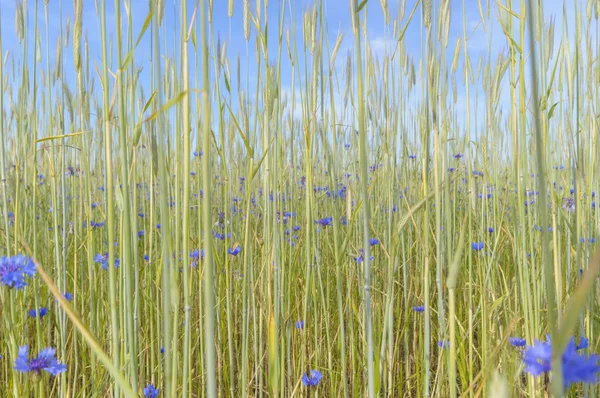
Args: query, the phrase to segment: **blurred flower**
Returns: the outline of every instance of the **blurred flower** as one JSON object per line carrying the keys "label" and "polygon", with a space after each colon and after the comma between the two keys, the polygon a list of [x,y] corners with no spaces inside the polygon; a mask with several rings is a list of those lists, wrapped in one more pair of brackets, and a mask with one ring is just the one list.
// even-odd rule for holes
{"label": "blurred flower", "polygon": [[16,370],[23,373],[30,372],[40,373],[43,370],[55,376],[66,371],[68,366],[58,363],[57,359],[54,357],[56,349],[52,348],[47,348],[41,351],[37,357],[32,359],[28,359],[28,346],[19,347],[18,356],[14,368]]}
{"label": "blurred flower", "polygon": [[564,199],[563,197],[563,203],[562,208],[568,212],[574,212],[575,210],[575,201],[573,198],[569,197],[565,197]]}
{"label": "blurred flower", "polygon": [[304,329],[304,321],[302,320],[300,320],[295,322],[295,327],[298,329]]}
{"label": "blurred flower", "polygon": [[32,260],[20,254],[12,257],[0,257],[0,283],[11,288],[21,289],[28,285],[25,281],[25,277],[32,277],[36,271],[35,265]]}
{"label": "blurred flower", "polygon": [[48,309],[45,307],[41,307],[38,312],[36,309],[32,309],[28,311],[28,315],[31,317],[35,318],[39,315],[40,318],[42,318],[48,313]]}
{"label": "blurred flower", "polygon": [[412,307],[413,311],[418,312],[416,313],[420,313],[424,312],[425,308],[425,307],[421,305],[422,306],[414,306]]}
{"label": "blurred flower", "polygon": [[[93,259],[94,262],[100,264],[104,270],[108,270],[108,260],[109,256],[107,252],[104,255],[100,254],[96,254]],[[119,268],[120,266],[120,259],[116,258],[114,262],[115,268]]]}
{"label": "blurred flower", "polygon": [[[354,261],[358,264],[362,264],[364,260],[364,254],[365,253],[361,254],[357,257],[353,257]],[[370,256],[369,258],[371,262],[374,261],[375,256]]]}
{"label": "blurred flower", "polygon": [[154,385],[150,384],[149,384],[144,388],[143,393],[144,393],[144,397],[151,398],[157,398],[159,394],[159,389],[155,388]]}
{"label": "blurred flower", "polygon": [[583,337],[580,338],[580,343],[576,345],[576,350],[580,350],[585,349],[589,347],[589,341],[587,338]]}
{"label": "blurred flower", "polygon": [[332,217],[325,217],[321,219],[315,221],[315,224],[318,224],[324,227],[330,226],[334,225],[332,223]]}
{"label": "blurred flower", "polygon": [[518,337],[509,337],[508,340],[510,344],[514,347],[522,347],[526,345],[526,340],[522,338]]}
{"label": "blurred flower", "polygon": [[[597,375],[600,371],[600,367],[598,364],[600,357],[597,355],[586,356],[578,353],[578,347],[572,337],[568,343],[562,356],[562,363],[563,381],[565,388],[569,388],[571,384],[579,382],[590,383],[594,383],[598,382]],[[523,362],[525,366],[525,372],[529,373],[535,377],[552,370],[552,344],[548,336],[547,341],[543,342],[536,340],[533,346],[527,346],[523,354]],[[587,344],[587,339],[582,341],[579,345],[583,345]]]}
{"label": "blurred flower", "polygon": [[376,238],[371,238],[369,242],[370,244],[370,246],[378,245],[380,242],[380,240]]}
{"label": "blurred flower", "polygon": [[308,373],[307,373],[302,376],[302,382],[305,386],[309,387],[313,387],[318,385],[322,378],[322,373],[316,370],[311,370],[309,376]]}
{"label": "blurred flower", "polygon": [[241,251],[241,246],[235,246],[234,248],[230,248],[229,247],[228,252],[230,255],[237,256]]}
{"label": "blurred flower", "polygon": [[473,250],[478,251],[482,250],[484,247],[484,243],[482,242],[473,242],[471,247],[472,247]]}

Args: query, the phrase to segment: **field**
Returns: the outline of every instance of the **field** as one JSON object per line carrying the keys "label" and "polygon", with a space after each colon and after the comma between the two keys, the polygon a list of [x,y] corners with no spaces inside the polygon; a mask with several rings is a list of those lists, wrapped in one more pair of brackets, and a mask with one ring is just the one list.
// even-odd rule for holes
{"label": "field", "polygon": [[92,1],[21,0],[0,2],[0,178],[0,397],[495,397],[598,396],[600,326],[596,198],[599,191],[600,1],[575,1],[563,7],[531,0],[466,1],[287,0]]}

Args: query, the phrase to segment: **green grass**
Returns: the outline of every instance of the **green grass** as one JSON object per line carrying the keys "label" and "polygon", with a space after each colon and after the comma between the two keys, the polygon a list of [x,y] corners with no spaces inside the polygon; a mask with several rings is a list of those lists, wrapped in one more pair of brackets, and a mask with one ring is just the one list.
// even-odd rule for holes
{"label": "green grass", "polygon": [[[165,17],[165,2],[152,1],[141,32],[131,30],[133,2],[116,0],[110,14],[102,0],[96,6],[76,0],[73,15],[61,14],[59,37],[50,34],[49,3],[32,0],[35,4],[17,4],[14,25],[19,46],[0,62],[0,168],[2,193],[0,255],[24,253],[37,260],[39,273],[24,291],[0,287],[0,397],[134,397],[152,382],[164,397],[268,396],[273,397],[451,396],[596,396],[598,386],[577,384],[563,391],[561,372],[537,379],[524,373],[520,351],[508,344],[508,337],[523,336],[529,344],[550,334],[557,359],[571,336],[590,338],[589,354],[600,344],[596,281],[600,258],[595,252],[598,223],[595,204],[598,181],[598,40],[597,3],[578,3],[574,27],[539,20],[544,11],[525,2],[478,3],[481,20],[473,32],[467,25],[467,3],[462,1],[462,14],[451,15],[450,1],[422,1],[391,9],[386,1],[350,1],[351,29],[332,40],[328,33],[338,22],[327,20],[321,0],[305,5],[299,16],[293,3],[228,1],[230,23],[243,23],[246,55],[227,49],[236,38],[218,34],[210,1],[188,2],[171,21]],[[13,368],[19,346],[25,345],[34,353],[50,345],[69,370],[58,377],[19,374]],[[499,24],[506,51],[473,58],[469,41]],[[365,27],[371,13],[384,13],[388,40],[384,52],[376,51]],[[91,53],[82,16],[95,13],[101,28],[101,54]],[[324,375],[318,387],[306,388],[300,378],[312,369]],[[49,313],[43,319],[28,317],[27,310],[47,306]],[[421,59],[407,51],[407,39],[419,42]],[[450,22],[462,26],[459,38],[449,34]],[[107,271],[93,259],[107,252]],[[406,37],[408,25],[420,29],[420,37]],[[140,67],[150,68],[148,82],[139,80]],[[150,61],[140,57],[147,38]],[[472,250],[472,242],[484,242],[483,250]],[[62,297],[64,291],[74,294],[71,303]],[[249,58],[258,60],[256,69],[247,66]],[[316,222],[331,216],[331,226]],[[12,31],[3,26],[4,40]],[[564,204],[572,197],[574,210]]]}

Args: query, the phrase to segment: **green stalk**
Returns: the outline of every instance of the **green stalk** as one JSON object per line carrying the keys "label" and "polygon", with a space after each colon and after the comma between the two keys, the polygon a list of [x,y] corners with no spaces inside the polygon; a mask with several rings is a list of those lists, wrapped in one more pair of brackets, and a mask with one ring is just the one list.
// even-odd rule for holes
{"label": "green stalk", "polygon": [[364,304],[367,351],[366,355],[368,375],[368,397],[375,398],[375,378],[373,356],[372,318],[371,295],[371,278],[369,244],[370,237],[369,226],[370,211],[369,204],[368,179],[367,136],[364,111],[365,102],[363,88],[362,58],[360,32],[360,16],[358,11],[358,4],[357,0],[352,0],[352,5],[351,10],[354,28],[356,57],[358,97],[357,103],[358,115],[359,145],[360,185],[361,185],[363,246],[364,254],[363,268],[364,286]]}
{"label": "green stalk", "polygon": [[208,66],[209,52],[207,44],[207,34],[206,25],[208,4],[204,0],[200,6],[201,41],[202,59],[202,103],[203,107],[202,124],[202,133],[203,147],[202,165],[203,187],[204,193],[202,206],[203,214],[204,245],[206,249],[205,254],[203,279],[204,283],[204,304],[205,314],[204,331],[206,383],[206,393],[209,398],[215,398],[217,394],[215,334],[215,307],[214,274],[212,256],[212,211],[211,166],[210,162],[211,156],[211,111],[209,73]]}
{"label": "green stalk", "polygon": [[[557,315],[558,311],[556,299],[556,289],[554,283],[554,273],[552,261],[549,250],[549,242],[547,208],[547,196],[545,166],[545,154],[542,141],[542,131],[539,113],[535,111],[534,116],[535,150],[536,156],[537,188],[539,192],[538,201],[539,217],[542,227],[542,247],[541,254],[544,271],[544,287],[546,291],[547,301],[548,326],[550,330],[552,341],[557,341],[558,333]],[[529,46],[531,54],[531,59],[530,63],[532,84],[532,99],[534,106],[538,106],[539,102],[536,53],[533,16],[534,9],[531,0],[528,0],[527,9],[529,28]],[[559,352],[556,344],[554,343],[552,365],[552,379],[551,384],[553,396],[560,397],[564,396],[564,389],[562,373],[562,352]]]}
{"label": "green stalk", "polygon": [[[105,153],[105,163],[107,215],[106,226],[108,230],[108,255],[109,291],[109,296],[111,327],[111,343],[112,363],[114,367],[118,369],[121,367],[120,354],[120,344],[119,321],[117,313],[117,286],[115,266],[115,255],[113,242],[115,241],[114,232],[115,217],[114,214],[114,193],[112,159],[112,138],[110,122],[108,70],[107,48],[106,15],[106,0],[102,0],[101,7],[101,13],[102,70],[102,88],[103,122]],[[120,393],[119,387],[115,385],[113,388],[113,396],[118,397]],[[48,8],[46,5],[46,16]]]}
{"label": "green stalk", "polygon": [[[189,210],[190,206],[189,200],[190,196],[190,168],[191,144],[190,139],[191,131],[189,98],[187,94],[183,100],[182,108],[183,140],[183,207],[182,211],[183,225],[183,280],[184,302],[184,335],[182,389],[182,397],[189,397],[191,390],[190,367],[191,321],[191,310],[190,267],[186,261],[190,252],[190,214]],[[182,42],[182,50],[181,65],[183,90],[187,93],[189,89],[188,41],[187,36],[188,27],[187,16],[187,2],[182,2],[182,34],[181,38]]]}
{"label": "green stalk", "polygon": [[[122,232],[122,241],[121,264],[124,277],[123,281],[125,298],[125,317],[126,339],[125,349],[129,357],[129,378],[134,391],[138,391],[138,353],[135,336],[137,328],[134,317],[134,305],[133,274],[135,265],[132,254],[132,235],[136,232],[132,230],[131,219],[130,194],[128,172],[129,168],[128,153],[126,103],[124,88],[124,80],[127,72],[119,67],[117,75],[117,96],[118,106],[120,159],[121,163],[121,190],[123,201],[121,210]],[[118,65],[122,65],[123,61],[122,40],[122,30],[120,6],[121,0],[114,0],[115,14],[117,45],[117,59]]]}

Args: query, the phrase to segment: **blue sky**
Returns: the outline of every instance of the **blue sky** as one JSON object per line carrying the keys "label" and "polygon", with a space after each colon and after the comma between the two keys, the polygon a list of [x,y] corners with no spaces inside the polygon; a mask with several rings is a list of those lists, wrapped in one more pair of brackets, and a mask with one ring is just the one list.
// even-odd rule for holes
{"label": "blue sky", "polygon": [[[248,82],[253,92],[256,81],[256,71],[255,26],[248,46],[243,35],[242,10],[242,0],[236,0],[232,20],[227,15],[227,0],[215,0],[213,12],[213,30],[227,45],[231,73],[234,77],[237,53],[242,57],[242,77],[245,81],[245,69],[247,65],[250,78]],[[474,69],[480,57],[487,61],[490,53],[493,62],[501,51],[507,52],[507,41],[497,20],[498,8],[493,1],[481,0],[486,26],[482,26],[478,0],[464,0],[467,31],[471,34],[467,45]],[[329,45],[333,49],[338,33],[344,34],[344,40],[337,57],[338,73],[342,73],[341,67],[347,53],[354,50],[354,42],[351,26],[348,0],[324,0],[324,16],[327,22]],[[366,29],[370,45],[374,55],[382,59],[385,54],[390,54],[395,43],[391,25],[385,25],[379,0],[369,0],[365,9],[367,13]],[[15,37],[14,16],[17,2],[13,0],[0,0],[2,11],[2,25],[3,51],[13,55],[19,66],[21,48]],[[171,59],[179,49],[173,47],[174,35],[179,28],[178,21],[179,0],[165,0],[165,17],[161,32],[161,52]],[[101,66],[100,20],[93,0],[84,0],[83,27],[88,36],[93,61]],[[51,67],[54,67],[55,48],[61,27],[61,11],[63,23],[68,16],[73,22],[73,6],[71,0],[50,0],[50,49]],[[418,69],[422,37],[420,5],[405,34],[404,43],[405,52],[411,57]],[[452,4],[452,13],[446,59],[451,62],[457,38],[463,36],[463,2],[454,0]],[[145,94],[149,96],[149,79],[151,62],[150,31],[148,29],[135,54],[136,66],[144,68],[140,80],[145,87]],[[302,58],[302,13],[312,7],[312,1],[285,1],[286,13],[285,29],[291,28],[290,6],[294,7],[297,24],[297,42],[299,54]],[[277,21],[280,2],[269,0],[270,44],[269,58],[273,63],[277,57]],[[139,34],[148,11],[148,0],[132,0],[134,39]],[[546,23],[553,14],[557,20],[555,53],[560,36],[563,2],[544,2]],[[282,52],[282,92],[289,93],[291,85],[291,68],[285,47]],[[457,86],[458,100],[454,110],[461,120],[465,107],[465,89],[463,73],[459,72],[457,76]],[[74,89],[74,80],[71,43],[63,53],[67,83]],[[43,0],[39,0],[39,24],[43,54],[41,67],[45,69],[45,29]],[[114,2],[107,1],[107,16],[109,37],[115,38]],[[30,39],[33,35],[34,0],[27,0],[27,27]],[[400,1],[388,0],[391,24],[397,20]],[[480,81],[471,86],[471,102],[475,103],[477,90],[481,105],[483,94]],[[416,0],[406,0],[404,17],[399,25],[404,25]],[[508,107],[508,79],[504,80],[501,107]],[[192,14],[196,1],[188,0],[188,19]],[[121,7],[125,33],[127,29],[125,7]],[[111,69],[116,69],[116,51],[113,46],[113,61]],[[33,47],[30,40],[29,49],[29,62],[33,57]],[[255,13],[255,0],[251,0],[251,11]],[[463,69],[462,52],[458,70]],[[100,94],[100,85],[96,83],[96,93]],[[417,106],[418,100],[415,94],[413,105]],[[519,4],[516,0],[513,8],[518,10]],[[190,61],[193,79],[193,57]],[[343,95],[343,86],[339,94],[338,101]],[[487,3],[491,4],[491,10],[486,10]],[[96,75],[92,64],[89,69]],[[570,19],[574,13],[569,9]],[[233,89],[238,86],[234,80]],[[575,30],[571,26],[570,35]]]}

